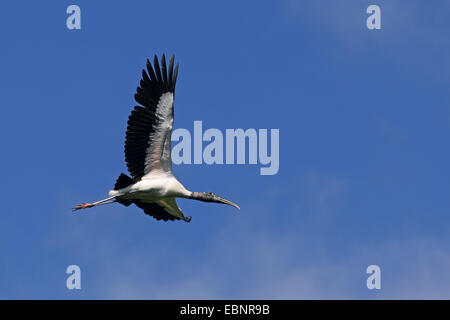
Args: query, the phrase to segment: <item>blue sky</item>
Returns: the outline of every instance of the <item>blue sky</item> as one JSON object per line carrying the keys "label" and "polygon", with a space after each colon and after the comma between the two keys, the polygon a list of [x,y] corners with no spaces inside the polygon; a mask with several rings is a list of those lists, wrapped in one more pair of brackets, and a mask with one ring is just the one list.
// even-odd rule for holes
{"label": "blue sky", "polygon": [[[450,5],[447,1],[434,1],[432,5],[423,1],[301,1],[193,2],[133,1],[129,4],[82,0],[50,2],[21,1],[4,3],[0,18],[1,57],[0,61],[2,166],[0,244],[0,299],[199,298],[349,298],[368,299],[391,298],[450,298],[450,181],[448,140],[450,136],[450,47],[448,18]],[[175,54],[180,66],[175,105],[175,128],[193,129],[193,120],[202,120],[204,128],[276,128],[280,130],[280,169],[277,175],[261,176],[257,165],[181,165],[174,168],[177,178],[192,191],[212,191],[240,204],[240,213],[227,206],[183,200],[178,201],[185,214],[193,216],[191,224],[158,222],[136,208],[111,205],[75,214],[69,209],[75,204],[104,198],[120,173],[126,171],[123,150],[126,121],[146,58],[164,53]],[[378,3],[382,13],[382,30],[371,31],[366,28],[366,7]],[[82,290],[67,290],[65,269],[72,264],[81,266]],[[72,3],[81,7],[82,30],[66,29],[66,8]],[[366,267],[373,264],[381,266],[382,290],[366,289]]]}

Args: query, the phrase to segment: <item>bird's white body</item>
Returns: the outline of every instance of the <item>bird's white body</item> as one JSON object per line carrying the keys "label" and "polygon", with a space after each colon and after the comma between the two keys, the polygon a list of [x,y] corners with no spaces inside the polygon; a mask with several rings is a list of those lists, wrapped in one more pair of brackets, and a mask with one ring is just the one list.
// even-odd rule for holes
{"label": "bird's white body", "polygon": [[173,175],[162,173],[158,174],[152,174],[133,184],[125,188],[118,190],[109,190],[109,196],[112,197],[121,196],[125,199],[136,199],[153,202],[162,198],[172,198],[179,197],[186,198],[190,196],[191,192],[186,189]]}
{"label": "bird's white body", "polygon": [[144,203],[156,203],[172,215],[181,219],[185,219],[183,214],[176,202],[176,197],[187,198],[193,193],[185,188],[173,175],[162,172],[152,172],[136,183],[122,189],[109,191],[109,197],[121,197],[122,199],[133,200],[138,200]]}

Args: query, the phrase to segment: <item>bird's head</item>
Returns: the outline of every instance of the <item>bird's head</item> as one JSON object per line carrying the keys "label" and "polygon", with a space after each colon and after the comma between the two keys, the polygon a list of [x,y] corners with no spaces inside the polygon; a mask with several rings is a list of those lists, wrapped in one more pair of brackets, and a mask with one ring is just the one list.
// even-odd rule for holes
{"label": "bird's head", "polygon": [[234,203],[219,196],[211,192],[192,192],[191,198],[202,201],[207,202],[212,202],[221,203],[225,204],[230,205],[240,210],[240,207]]}

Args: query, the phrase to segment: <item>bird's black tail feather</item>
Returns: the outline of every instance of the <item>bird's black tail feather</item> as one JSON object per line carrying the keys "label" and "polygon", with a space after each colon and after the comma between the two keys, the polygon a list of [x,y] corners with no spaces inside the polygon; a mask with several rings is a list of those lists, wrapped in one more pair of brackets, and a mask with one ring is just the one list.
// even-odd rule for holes
{"label": "bird's black tail feather", "polygon": [[[117,190],[128,187],[129,185],[133,184],[133,179],[126,175],[127,174],[122,173],[118,178],[115,184],[114,189],[115,190]],[[117,197],[115,201],[123,205],[128,206],[133,203],[131,200],[129,200],[121,199]]]}
{"label": "bird's black tail feather", "polygon": [[118,190],[127,187],[133,183],[133,181],[130,177],[123,173],[118,177],[118,178],[115,184],[114,189],[114,190]]}

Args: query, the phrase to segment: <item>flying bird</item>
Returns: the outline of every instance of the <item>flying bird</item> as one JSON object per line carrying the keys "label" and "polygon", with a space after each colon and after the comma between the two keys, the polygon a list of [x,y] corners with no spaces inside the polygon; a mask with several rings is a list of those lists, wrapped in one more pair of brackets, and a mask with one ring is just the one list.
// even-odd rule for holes
{"label": "flying bird", "polygon": [[85,209],[116,202],[126,206],[133,204],[142,209],[147,214],[158,220],[183,220],[187,222],[191,222],[191,216],[186,217],[177,205],[176,198],[182,198],[227,204],[239,209],[238,205],[211,192],[190,192],[173,176],[171,156],[171,139],[174,117],[174,100],[175,88],[178,72],[178,64],[174,67],[174,55],[170,60],[167,69],[165,56],[163,53],[160,66],[157,55],[154,56],[153,67],[147,58],[147,72],[143,69],[140,84],[135,95],[135,99],[140,105],[134,107],[128,119],[124,150],[127,167],[131,177],[123,173],[118,177],[113,190],[109,190],[109,197],[93,203],[85,203],[75,206],[73,210]]}

